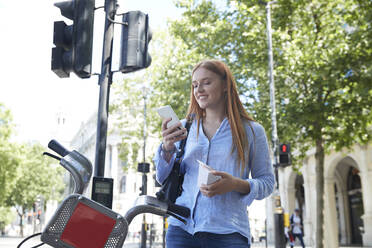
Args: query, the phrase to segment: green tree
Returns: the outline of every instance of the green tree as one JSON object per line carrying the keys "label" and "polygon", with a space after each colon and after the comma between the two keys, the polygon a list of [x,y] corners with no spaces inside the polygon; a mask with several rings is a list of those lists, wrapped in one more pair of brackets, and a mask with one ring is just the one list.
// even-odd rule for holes
{"label": "green tree", "polygon": [[12,216],[10,211],[5,202],[6,198],[9,193],[9,189],[15,179],[16,171],[19,164],[18,159],[14,153],[15,148],[14,144],[10,143],[9,139],[11,136],[13,130],[12,117],[9,109],[7,109],[4,105],[0,103],[0,231],[4,229],[6,225],[10,222]]}
{"label": "green tree", "polygon": [[6,231],[4,230],[7,225],[11,223],[11,222],[14,218],[14,214],[12,212],[10,207],[0,206],[0,235],[1,235]]}
{"label": "green tree", "polygon": [[[301,160],[310,147],[315,147],[316,168],[317,176],[317,209],[323,209],[324,183],[324,161],[325,153],[331,150],[349,147],[357,142],[366,143],[371,139],[371,132],[367,129],[371,126],[372,92],[372,60],[372,30],[370,26],[372,15],[372,2],[353,0],[329,0],[297,1],[279,0],[272,7],[273,46],[275,75],[278,128],[279,138],[284,141],[291,142],[293,148],[299,152],[296,165],[300,167]],[[172,24],[172,33],[186,45],[185,54],[196,54],[206,57],[222,58],[232,69],[237,79],[241,96],[250,112],[271,132],[267,56],[266,19],[265,7],[254,1],[226,1],[226,5],[218,8],[212,1],[203,1],[181,0],[176,4],[185,10],[182,19]],[[318,211],[316,226],[316,247],[323,247],[323,211]],[[166,76],[172,70],[173,63],[162,71]],[[159,87],[159,96],[167,93]],[[164,76],[166,86],[171,79]],[[182,97],[182,92],[174,93]],[[183,68],[190,68],[189,63]]]}
{"label": "green tree", "polygon": [[45,148],[39,144],[25,144],[23,145],[19,145],[17,150],[13,151],[16,155],[19,162],[14,180],[10,186],[7,195],[6,202],[7,206],[13,206],[15,207],[20,218],[21,236],[23,236],[23,218],[27,210],[31,210],[38,197],[42,196],[46,202],[51,199],[59,199],[64,188],[62,176],[63,171],[62,168],[53,168],[52,164],[55,163],[51,159],[42,155]]}
{"label": "green tree", "polygon": [[142,77],[135,73],[134,77],[127,78],[120,82],[116,82],[113,87],[114,99],[111,107],[110,114],[114,116],[113,126],[114,128],[110,131],[117,132],[121,137],[121,143],[119,147],[119,158],[127,165],[122,169],[127,170],[130,168],[135,169],[137,168],[137,164],[143,160],[142,156],[141,147],[143,147],[144,123],[144,97],[147,97],[146,89],[143,87],[146,83],[146,75]]}

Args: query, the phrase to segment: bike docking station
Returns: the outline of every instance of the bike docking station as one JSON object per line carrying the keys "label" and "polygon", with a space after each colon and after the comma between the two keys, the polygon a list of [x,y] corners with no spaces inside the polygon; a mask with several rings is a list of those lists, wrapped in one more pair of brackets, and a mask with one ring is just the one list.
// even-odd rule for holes
{"label": "bike docking station", "polygon": [[[95,201],[89,199],[81,195],[86,189],[92,176],[92,166],[89,160],[75,150],[71,152],[62,147],[57,141],[53,140],[48,143],[49,148],[63,157],[61,158],[48,153],[43,153],[59,160],[60,164],[71,173],[75,183],[74,194],[68,196],[61,204],[43,231],[41,237],[41,241],[53,247],[89,247],[93,248],[97,247],[122,247],[127,234],[128,224],[124,217],[114,212],[109,208]],[[96,193],[98,198],[103,198],[108,203],[106,195],[110,190],[107,186],[111,187],[112,193],[112,184],[100,181],[96,181]]]}
{"label": "bike docking station", "polygon": [[[60,165],[70,172],[75,184],[73,193],[65,198],[49,221],[41,234],[41,240],[43,243],[33,247],[38,247],[45,243],[56,248],[122,248],[128,232],[128,228],[133,219],[140,214],[149,213],[161,216],[172,216],[186,223],[186,219],[190,214],[185,207],[168,202],[158,200],[155,196],[142,195],[138,197],[131,208],[123,216],[111,210],[107,205],[112,204],[112,180],[96,180],[94,188],[96,196],[99,202],[90,199],[82,195],[88,186],[92,176],[92,163],[84,156],[76,151],[70,151],[66,149],[59,143],[55,140],[51,140],[47,146],[56,153],[62,157],[46,152],[42,153],[60,161]],[[17,247],[19,248],[24,242],[39,234],[34,234],[22,241]]]}
{"label": "bike docking station", "polygon": [[[74,193],[68,196],[60,205],[44,229],[41,235],[41,241],[53,247],[60,248],[100,248],[104,247],[117,248],[121,248],[126,238],[129,226],[135,216],[145,213],[150,213],[162,216],[170,215],[181,219],[189,216],[184,207],[161,201],[152,196],[142,195],[137,198],[133,205],[124,216],[114,212],[108,207],[91,199],[87,198],[82,195],[86,189],[90,181],[92,174],[92,166],[89,160],[76,151],[69,151],[56,141],[52,139],[47,146],[62,157],[57,156],[44,151],[44,154],[59,160],[61,165],[70,172],[75,183]],[[112,192],[112,181],[106,181],[98,180],[96,183],[96,189],[97,197],[103,197],[103,200],[111,200],[106,195]],[[25,241],[25,239],[18,247]]]}

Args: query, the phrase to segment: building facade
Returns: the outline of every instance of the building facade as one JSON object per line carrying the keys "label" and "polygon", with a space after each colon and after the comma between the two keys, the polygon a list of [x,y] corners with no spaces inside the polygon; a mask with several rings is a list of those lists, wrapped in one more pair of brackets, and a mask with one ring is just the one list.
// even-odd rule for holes
{"label": "building facade", "polygon": [[[304,229],[304,236],[305,244],[310,246],[315,244],[316,220],[317,211],[324,211],[324,229],[325,247],[353,246],[360,247],[368,247],[372,246],[372,150],[372,144],[362,146],[357,144],[349,150],[345,150],[338,152],[332,152],[325,155],[324,170],[324,209],[317,209],[316,202],[316,172],[315,149],[309,153],[303,164],[299,174],[293,171],[291,167],[279,168],[279,188],[282,206],[286,210],[292,214],[295,208],[299,208],[302,216]],[[270,228],[272,231],[272,219]]]}

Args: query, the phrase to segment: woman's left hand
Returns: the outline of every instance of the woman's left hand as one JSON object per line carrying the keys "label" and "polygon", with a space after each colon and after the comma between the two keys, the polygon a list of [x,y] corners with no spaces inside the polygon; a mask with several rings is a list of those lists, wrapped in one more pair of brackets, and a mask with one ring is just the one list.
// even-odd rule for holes
{"label": "woman's left hand", "polygon": [[232,191],[235,190],[236,184],[236,180],[237,178],[225,172],[217,171],[212,171],[212,174],[216,176],[220,176],[222,178],[217,181],[211,184],[207,185],[203,184],[200,188],[201,193],[205,196],[210,197],[221,194],[224,194]]}

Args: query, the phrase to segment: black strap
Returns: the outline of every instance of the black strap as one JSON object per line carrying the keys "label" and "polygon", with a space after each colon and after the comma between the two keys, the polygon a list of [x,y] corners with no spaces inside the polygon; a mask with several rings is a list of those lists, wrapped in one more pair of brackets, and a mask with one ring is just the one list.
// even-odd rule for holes
{"label": "black strap", "polygon": [[181,141],[179,150],[178,151],[176,155],[176,161],[179,161],[180,159],[184,154],[184,150],[188,136],[191,125],[193,120],[191,118],[189,121],[189,118],[186,122],[186,123],[185,127],[187,131],[187,135],[186,138]]}

